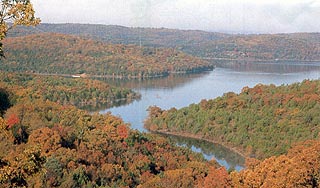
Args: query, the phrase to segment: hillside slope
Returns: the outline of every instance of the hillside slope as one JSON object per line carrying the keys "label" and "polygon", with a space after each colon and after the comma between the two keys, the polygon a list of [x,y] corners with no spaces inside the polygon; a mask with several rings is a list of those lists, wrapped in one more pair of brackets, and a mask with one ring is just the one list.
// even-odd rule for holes
{"label": "hillside slope", "polygon": [[[20,85],[30,78],[21,76],[17,79],[6,80],[6,84],[0,81],[0,99],[8,98],[9,104],[0,102],[0,187],[117,187],[121,188],[130,187],[148,188],[153,187],[165,188],[170,187],[201,187],[205,188],[218,187],[315,187],[319,187],[320,153],[320,144],[319,140],[308,141],[297,144],[290,149],[286,155],[274,156],[261,161],[253,159],[248,160],[246,169],[239,172],[228,173],[225,168],[220,167],[213,161],[205,161],[200,154],[196,154],[185,148],[174,145],[162,137],[147,133],[141,133],[132,129],[118,117],[107,114],[91,114],[71,106],[63,106],[48,100],[43,101],[42,94],[35,98],[19,87],[2,87],[10,83],[14,85]],[[15,95],[19,96],[19,100],[15,100]],[[314,88],[309,83],[308,87]]]}
{"label": "hillside slope", "polygon": [[17,36],[26,35],[34,33],[52,32],[77,35],[84,36],[109,43],[120,44],[130,44],[157,47],[173,47],[195,56],[212,59],[223,59],[259,60],[265,60],[270,61],[279,60],[302,61],[320,61],[320,33],[304,33],[282,34],[262,34],[258,35],[252,34],[248,35],[232,34],[226,34],[214,32],[209,32],[194,30],[181,30],[161,28],[132,28],[120,26],[116,26],[83,24],[41,24],[35,28],[20,27],[9,33],[9,36]]}
{"label": "hillside slope", "polygon": [[239,95],[231,92],[212,100],[203,100],[198,104],[192,104],[188,107],[183,108],[178,110],[174,108],[167,110],[162,110],[156,106],[149,109],[149,117],[146,121],[145,125],[149,130],[157,132],[189,134],[199,137],[219,142],[240,149],[249,155],[255,156],[258,158],[263,158],[285,153],[292,144],[301,141],[319,138],[320,128],[320,81],[307,81],[290,85],[285,85],[277,87],[273,85],[268,86],[262,85],[258,85],[253,88],[245,87]]}
{"label": "hillside slope", "polygon": [[249,35],[237,35],[219,40],[203,43],[197,48],[193,48],[182,50],[191,54],[196,54],[199,56],[210,58],[233,59],[241,60],[278,61],[320,61],[320,33],[294,33],[292,34],[271,34]]}
{"label": "hillside slope", "polygon": [[47,33],[18,37],[8,38],[3,41],[5,48],[6,58],[1,60],[0,66],[1,70],[12,71],[58,74],[73,74],[84,73],[95,76],[120,77],[124,77],[135,78],[165,76],[172,73],[182,73],[195,72],[212,69],[209,63],[200,59],[173,49],[139,47],[132,45],[109,44],[89,39],[85,39],[75,36],[61,34]]}
{"label": "hillside slope", "polygon": [[[199,154],[194,153],[187,149],[175,146],[163,138],[153,135],[131,130],[129,125],[125,123],[118,117],[109,114],[102,115],[97,113],[93,114],[78,109],[72,106],[63,106],[48,100],[43,101],[41,97],[30,99],[29,95],[20,94],[21,90],[10,89],[11,95],[20,95],[22,99],[12,103],[10,108],[5,109],[4,117],[0,113],[0,187],[124,187],[135,187],[160,176],[165,172],[176,171],[190,172],[181,179],[176,178],[172,183],[177,181],[184,182],[188,181],[188,185],[194,186],[205,178],[209,168],[216,169],[216,164],[204,161]],[[0,95],[4,91],[0,81]],[[0,103],[0,108],[4,104]]]}
{"label": "hillside slope", "polygon": [[[54,76],[47,76],[19,74],[0,72],[0,87],[5,88],[10,91],[20,91],[16,95],[16,100],[20,99],[27,95],[31,99],[38,99],[42,97],[43,101],[49,100],[64,105],[74,105],[78,107],[91,107],[95,109],[101,106],[105,109],[105,108],[116,105],[121,102],[124,103],[129,103],[140,98],[140,94],[134,92],[128,89],[112,86],[104,82],[95,80],[76,78],[69,78]],[[2,100],[4,96],[0,96]]]}
{"label": "hillside slope", "polygon": [[203,42],[215,40],[231,36],[227,34],[207,32],[198,30],[183,30],[160,28],[135,28],[113,25],[82,24],[48,24],[44,23],[34,27],[26,27],[20,26],[10,31],[8,35],[9,37],[22,36],[39,33],[46,33],[50,32],[84,36],[100,40],[105,42],[117,44],[130,44],[147,46],[158,47],[174,47],[181,46],[185,44],[197,45],[198,43]]}

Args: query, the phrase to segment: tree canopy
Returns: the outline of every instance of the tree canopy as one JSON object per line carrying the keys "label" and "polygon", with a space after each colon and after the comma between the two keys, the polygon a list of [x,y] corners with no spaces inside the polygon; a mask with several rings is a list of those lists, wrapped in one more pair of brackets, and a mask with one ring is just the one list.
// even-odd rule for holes
{"label": "tree canopy", "polygon": [[149,108],[149,117],[145,125],[150,130],[160,132],[188,133],[203,138],[226,144],[237,148],[250,155],[256,156],[258,158],[264,158],[285,153],[293,143],[310,139],[318,139],[320,130],[319,127],[320,97],[320,80],[311,81],[306,80],[301,83],[297,83],[289,85],[284,85],[277,87],[274,85],[258,85],[252,88],[244,87],[240,94],[229,92],[218,98],[210,100],[203,100],[198,104],[192,104],[188,107],[183,108],[178,110],[174,108],[167,110],[163,110],[158,107],[153,107]]}
{"label": "tree canopy", "polygon": [[[35,12],[31,3],[30,0],[2,0],[0,3],[0,41],[1,41],[5,38],[8,31],[10,29],[18,25],[34,26],[40,23],[40,19],[35,17]],[[4,54],[2,48],[2,42],[0,42],[0,56],[4,56]]]}
{"label": "tree canopy", "polygon": [[160,28],[134,28],[119,26],[87,24],[39,24],[37,28],[27,27],[17,27],[8,33],[8,36],[14,37],[46,32],[49,33],[58,33],[85,36],[97,40],[109,43],[118,44],[133,44],[138,46],[140,42],[140,38],[142,39],[141,44],[147,47],[176,48],[183,52],[194,56],[212,59],[219,62],[223,62],[229,60],[241,60],[257,62],[257,60],[261,61],[271,61],[278,60],[275,62],[289,61],[320,61],[320,33],[294,33],[272,34],[230,34],[192,30],[183,30]]}
{"label": "tree canopy", "polygon": [[121,78],[142,78],[166,76],[170,74],[199,72],[212,69],[212,65],[208,62],[184,53],[173,48],[162,48],[138,47],[133,45],[109,44],[98,41],[70,35],[50,33],[45,33],[21,37],[8,38],[2,41],[5,46],[6,59],[1,60],[0,67],[3,70],[12,72],[31,72],[55,74],[70,74],[85,73],[91,76]]}

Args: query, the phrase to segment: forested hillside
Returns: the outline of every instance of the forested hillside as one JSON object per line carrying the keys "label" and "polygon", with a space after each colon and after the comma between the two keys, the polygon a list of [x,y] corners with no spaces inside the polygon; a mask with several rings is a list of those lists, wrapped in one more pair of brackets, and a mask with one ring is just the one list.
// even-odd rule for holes
{"label": "forested hillside", "polygon": [[319,173],[320,167],[319,159],[320,155],[320,140],[309,141],[299,143],[295,145],[290,149],[286,155],[274,156],[266,159],[262,161],[251,159],[247,161],[247,168],[239,173],[232,172],[231,175],[232,182],[233,187],[241,188],[256,187],[256,188],[261,187],[271,188],[280,187],[286,188],[309,187],[315,188],[320,186],[320,181],[319,183],[320,175]]}
{"label": "forested hillside", "polygon": [[[14,103],[12,107],[6,110],[4,116],[0,117],[0,187],[135,187],[162,176],[163,172],[167,174],[178,172],[186,178],[188,184],[193,186],[206,177],[209,168],[217,169],[215,163],[210,164],[197,155],[188,150],[171,145],[163,138],[148,134],[143,134],[133,130],[120,119],[109,114],[104,115],[94,114],[79,110],[71,106],[61,106],[56,103],[39,99],[30,100],[26,95],[24,99]],[[177,181],[184,183],[184,180],[173,177]],[[180,173],[190,170],[190,174]]]}
{"label": "forested hillside", "polygon": [[195,30],[183,30],[160,28],[134,28],[112,25],[81,24],[49,24],[43,23],[35,27],[18,27],[9,32],[8,37],[22,36],[39,33],[46,33],[50,32],[83,36],[99,40],[110,43],[119,44],[130,44],[157,47],[169,47],[169,48],[182,46],[187,44],[196,45],[203,42],[215,40],[230,36],[228,34],[207,32],[203,31]]}
{"label": "forested hillside", "polygon": [[41,24],[35,28],[29,28],[21,27],[16,29],[9,33],[9,36],[17,36],[26,35],[34,33],[52,32],[84,36],[109,43],[120,44],[130,44],[157,47],[165,47],[176,48],[192,55],[205,58],[222,59],[261,60],[266,60],[270,61],[279,60],[308,61],[320,61],[320,33],[305,33],[283,34],[264,34],[259,35],[251,34],[247,35],[233,34],[225,34],[221,33],[192,30],[179,30],[160,28],[131,28],[119,26],[94,25],[88,24]]}
{"label": "forested hillside", "polygon": [[280,61],[284,60],[295,61],[320,61],[320,33],[294,33],[292,34],[271,34],[249,35],[238,35],[211,42],[203,43],[197,48],[186,48],[184,51],[188,53],[203,57],[214,58],[243,60],[274,61]]}
{"label": "forested hillside", "polygon": [[72,74],[85,73],[94,76],[101,76],[123,78],[136,78],[166,76],[172,73],[187,73],[213,69],[208,62],[202,60],[183,53],[174,49],[166,49],[139,47],[132,45],[109,44],[89,39],[85,39],[75,36],[61,34],[47,33],[31,35],[22,37],[8,38],[3,41],[6,57],[5,59],[1,59],[0,68],[7,71],[29,72],[55,74]]}
{"label": "forested hillside", "polygon": [[63,105],[74,105],[78,107],[90,106],[95,107],[100,105],[111,106],[117,103],[117,101],[131,102],[136,99],[140,98],[139,94],[135,93],[131,90],[112,86],[100,81],[87,79],[75,78],[67,78],[55,76],[36,76],[24,74],[18,74],[1,72],[0,77],[0,86],[10,91],[19,91],[16,95],[16,100],[28,96],[30,100],[42,98],[44,101],[48,100],[59,103]]}
{"label": "forested hillside", "polygon": [[156,107],[150,107],[149,112],[149,117],[145,123],[146,128],[152,131],[170,133],[170,132],[190,135],[219,142],[240,149],[248,155],[254,156],[258,158],[263,158],[286,153],[293,143],[310,139],[318,139],[320,130],[320,81],[309,81],[307,80],[301,83],[297,83],[290,85],[284,85],[277,87],[273,85],[258,85],[253,88],[245,87],[239,95],[231,92],[212,100],[203,100],[198,104],[192,104],[188,107],[183,108],[178,110],[174,108],[166,111]]}
{"label": "forested hillside", "polygon": [[[117,117],[110,115],[91,114],[71,106],[63,106],[45,99],[40,94],[36,99],[20,88],[12,87],[2,87],[9,82],[0,84],[1,104],[0,129],[0,187],[138,187],[142,188],[157,187],[161,188],[174,187],[183,187],[187,188],[198,187],[268,187],[317,187],[319,183],[319,163],[320,145],[319,141],[309,141],[298,144],[289,150],[288,154],[270,158],[260,161],[252,159],[247,161],[247,169],[240,172],[234,172],[228,173],[225,168],[221,168],[213,161],[206,162],[199,154],[193,153],[187,149],[175,146],[162,137],[147,133],[140,133],[130,129],[130,126]],[[10,82],[26,83],[20,78]]]}

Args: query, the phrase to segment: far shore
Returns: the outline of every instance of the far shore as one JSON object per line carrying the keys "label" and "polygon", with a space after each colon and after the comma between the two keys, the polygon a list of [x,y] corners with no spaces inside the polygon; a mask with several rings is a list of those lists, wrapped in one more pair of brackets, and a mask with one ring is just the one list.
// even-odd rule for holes
{"label": "far shore", "polygon": [[32,72],[24,72],[27,74],[37,75],[48,76],[58,76],[76,78],[97,78],[116,79],[141,79],[158,78],[162,78],[167,77],[170,75],[185,75],[190,74],[201,73],[209,71],[211,71],[215,68],[211,67],[206,67],[198,70],[178,71],[172,71],[159,74],[143,76],[122,75],[115,75],[117,74],[111,75],[99,75],[81,74],[72,74],[56,73],[52,73]]}

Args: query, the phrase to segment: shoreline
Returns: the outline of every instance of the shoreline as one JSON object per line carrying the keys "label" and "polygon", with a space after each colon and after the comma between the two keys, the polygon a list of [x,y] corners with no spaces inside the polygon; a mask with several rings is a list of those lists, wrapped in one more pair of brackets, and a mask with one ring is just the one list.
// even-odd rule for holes
{"label": "shoreline", "polygon": [[245,159],[251,158],[246,154],[240,149],[236,148],[221,142],[205,138],[202,138],[202,136],[184,132],[178,133],[180,132],[173,132],[162,130],[153,131],[146,129],[150,132],[156,134],[172,136],[175,136],[189,138],[206,141],[214,144],[218,144],[230,150],[235,153],[236,153],[241,156]]}
{"label": "shoreline", "polygon": [[276,62],[280,63],[285,62],[293,62],[310,63],[315,63],[320,62],[320,58],[319,60],[308,60],[290,59],[238,59],[226,58],[222,58],[204,57],[199,57],[199,58],[210,61],[230,61],[234,62],[235,61],[252,62]]}
{"label": "shoreline", "polygon": [[[196,74],[210,71],[209,72],[214,70],[214,67],[206,67],[198,70],[178,71],[173,71],[160,74],[158,74],[150,76],[151,75],[145,76],[141,76],[121,75],[97,75],[85,74],[84,76],[81,74],[76,74],[56,73],[52,73],[34,72],[16,72],[18,73],[33,75],[46,76],[57,76],[75,78],[94,78],[117,79],[121,80],[124,79],[135,80],[144,79],[163,78],[167,77],[171,75],[181,75]],[[5,69],[5,72],[15,72],[17,71],[6,71]]]}

